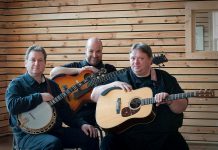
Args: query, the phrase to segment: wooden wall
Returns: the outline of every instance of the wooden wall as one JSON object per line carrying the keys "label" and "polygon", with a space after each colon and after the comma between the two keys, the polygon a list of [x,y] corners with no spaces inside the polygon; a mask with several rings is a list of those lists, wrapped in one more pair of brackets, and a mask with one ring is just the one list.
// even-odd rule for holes
{"label": "wooden wall", "polygon": [[[2,49],[3,47],[6,36],[4,33],[0,32],[0,42],[1,40],[0,49],[0,134],[4,134],[8,133],[10,129],[8,125],[8,116],[7,111],[5,105],[5,101],[4,99],[5,95],[4,95],[7,85],[7,73],[6,62],[7,64],[6,58],[7,54],[5,49]],[[5,19],[4,12],[6,9],[5,3],[1,2],[0,3],[0,17],[1,17],[0,21],[1,27],[0,25],[1,30],[5,24],[4,19]]]}
{"label": "wooden wall", "polygon": [[[104,53],[103,57],[104,61],[115,65],[118,69],[129,66],[128,57],[128,52],[131,45],[137,42],[143,42],[151,45],[154,53],[159,53],[163,51],[169,60],[162,69],[166,70],[177,78],[180,84],[185,91],[204,89],[214,89],[216,98],[190,98],[189,105],[185,113],[184,124],[180,131],[182,132],[187,141],[191,142],[208,143],[218,143],[218,77],[218,60],[207,58],[205,61],[200,58],[190,59],[185,58],[185,5],[186,1],[143,0],[94,0],[90,1],[80,0],[56,0],[38,1],[24,0],[1,0],[8,7],[3,11],[1,8],[0,19],[0,34],[2,34],[0,40],[0,57],[7,60],[1,62],[1,66],[0,73],[1,77],[0,114],[1,119],[0,130],[2,134],[4,129],[8,126],[4,101],[4,91],[7,86],[5,82],[9,83],[11,79],[25,72],[23,63],[24,53],[27,47],[33,44],[38,44],[46,48],[48,55],[47,67],[45,72],[47,76],[53,67],[74,61],[78,61],[84,59],[84,46],[86,41],[89,37],[96,36],[102,39],[104,47],[103,51]],[[4,74],[7,69],[7,75]]]}

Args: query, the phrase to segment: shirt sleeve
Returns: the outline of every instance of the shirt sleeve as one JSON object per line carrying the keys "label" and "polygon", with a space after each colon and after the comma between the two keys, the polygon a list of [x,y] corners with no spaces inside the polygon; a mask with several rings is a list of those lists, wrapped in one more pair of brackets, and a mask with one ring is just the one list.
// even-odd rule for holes
{"label": "shirt sleeve", "polygon": [[71,68],[81,68],[77,62],[72,62],[74,63],[69,63],[62,66],[62,67]]}
{"label": "shirt sleeve", "polygon": [[23,87],[20,81],[13,80],[9,85],[6,91],[6,96],[5,94],[6,101],[6,105],[8,110],[11,114],[16,115],[30,110],[34,108],[42,102],[42,98],[40,93],[36,93],[27,95],[28,96],[22,94],[27,93],[25,92]]}

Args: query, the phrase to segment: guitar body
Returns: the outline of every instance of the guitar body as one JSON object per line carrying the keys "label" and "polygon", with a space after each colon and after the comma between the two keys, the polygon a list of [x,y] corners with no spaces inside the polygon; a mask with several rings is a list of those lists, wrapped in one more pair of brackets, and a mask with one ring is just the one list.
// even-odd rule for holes
{"label": "guitar body", "polygon": [[[77,111],[84,103],[91,102],[90,100],[90,96],[91,94],[92,88],[88,87],[87,83],[86,83],[78,90],[74,91],[69,95],[65,98],[67,102],[72,110]],[[66,89],[67,89],[78,83],[83,81],[86,77],[92,74],[93,72],[88,70],[84,70],[86,71],[82,71],[80,74],[73,76],[75,75],[61,75],[53,78],[53,79],[59,86],[62,92],[66,91]]]}
{"label": "guitar body", "polygon": [[[135,90],[130,91],[132,92],[126,92],[120,89],[115,89],[109,92],[104,96],[100,96],[97,103],[96,112],[96,120],[99,126],[105,130],[117,133],[120,133],[133,126],[136,124],[141,123],[148,123],[152,121],[155,117],[155,115],[153,111],[152,110],[152,104],[146,105],[142,105],[136,106],[135,104],[131,102],[137,99],[148,98],[152,97],[152,90],[149,88],[146,87]],[[130,109],[129,105],[135,106],[134,109]]]}
{"label": "guitar body", "polygon": [[37,134],[46,132],[52,128],[56,120],[56,112],[54,108],[49,105],[50,104],[46,102],[42,102],[42,103],[38,105],[38,106],[31,110],[20,114],[18,115],[18,119],[20,123],[20,127],[24,132],[32,134]]}

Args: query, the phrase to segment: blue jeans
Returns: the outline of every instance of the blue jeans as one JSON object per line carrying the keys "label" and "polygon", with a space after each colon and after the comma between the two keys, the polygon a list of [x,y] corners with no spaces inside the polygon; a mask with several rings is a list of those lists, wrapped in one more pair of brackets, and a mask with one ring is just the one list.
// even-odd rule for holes
{"label": "blue jeans", "polygon": [[48,134],[41,134],[35,135],[27,134],[23,135],[25,136],[19,137],[19,140],[18,145],[20,150],[61,150],[64,148],[82,148],[82,150],[99,150],[99,143],[98,138],[91,138],[84,133],[81,129],[77,128],[69,128],[71,127],[63,128],[63,127],[59,129],[52,132]]}

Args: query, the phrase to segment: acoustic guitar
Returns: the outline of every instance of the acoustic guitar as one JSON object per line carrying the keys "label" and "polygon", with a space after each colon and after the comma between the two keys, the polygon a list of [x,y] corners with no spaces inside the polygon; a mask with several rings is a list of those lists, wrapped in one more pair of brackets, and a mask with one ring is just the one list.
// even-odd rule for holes
{"label": "acoustic guitar", "polygon": [[[85,84],[84,84],[76,90],[74,91],[65,98],[65,99],[70,106],[70,108],[74,111],[78,111],[78,110],[84,103],[91,102],[90,98],[92,90],[95,86],[99,85],[111,79],[121,73],[125,72],[128,68],[126,68],[120,70],[105,74],[106,70],[104,68],[104,73],[102,73],[95,77],[90,80]],[[82,81],[89,76],[93,74],[94,73],[88,70],[84,70],[84,71],[77,75],[61,75],[53,78],[53,79],[59,86],[62,91],[63,92],[73,85],[77,84],[77,83]]]}
{"label": "acoustic guitar", "polygon": [[[155,114],[152,110],[153,105],[155,101],[154,97],[152,97],[153,94],[151,89],[147,87],[146,87],[135,90],[130,91],[132,92],[125,92],[124,90],[118,89],[111,89],[104,91],[100,97],[99,97],[96,108],[96,120],[98,125],[105,130],[110,132],[121,133],[131,127],[137,124],[144,123],[148,123],[154,120],[155,116]],[[192,92],[175,94],[169,95],[165,100],[167,101],[187,98],[190,97],[214,97],[214,91],[210,90],[199,90],[201,91],[196,91]]]}
{"label": "acoustic guitar", "polygon": [[[101,70],[100,72],[93,74],[92,74],[84,79],[82,81],[75,84],[70,87],[62,93],[57,96],[52,100],[47,102],[43,102],[31,110],[18,114],[19,125],[22,130],[27,133],[34,134],[38,134],[46,132],[50,130],[53,126],[55,124],[57,115],[55,109],[54,105],[65,98],[66,97],[71,93],[81,88],[84,84],[88,84],[91,85],[93,84],[92,79],[96,78],[98,75],[102,73]],[[85,72],[82,72],[82,74],[85,74]]]}
{"label": "acoustic guitar", "polygon": [[[88,102],[91,102],[90,98],[93,87],[101,84],[113,78],[119,74],[124,72],[129,68],[125,68],[120,70],[109,73],[106,74],[106,70],[104,69],[102,70],[100,74],[93,79],[88,82],[90,83],[85,84],[74,91],[65,98],[68,103],[73,111],[78,111],[80,107],[84,104]],[[89,70],[86,70],[77,75],[67,75],[63,74],[56,76],[53,78],[51,79],[53,80],[58,84],[62,92],[65,92],[69,87],[83,81],[86,78],[92,74],[93,74],[93,72]],[[155,65],[159,65],[160,64],[168,61],[164,54],[159,54],[155,56],[154,56],[152,61]]]}

